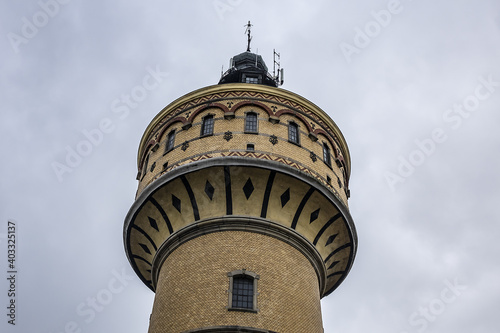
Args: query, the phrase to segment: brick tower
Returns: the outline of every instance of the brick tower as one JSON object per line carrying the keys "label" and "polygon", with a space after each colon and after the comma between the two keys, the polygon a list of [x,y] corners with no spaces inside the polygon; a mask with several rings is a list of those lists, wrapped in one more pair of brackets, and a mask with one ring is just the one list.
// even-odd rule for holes
{"label": "brick tower", "polygon": [[161,110],[146,129],[139,146],[138,159],[138,192],[124,223],[124,238],[126,253],[133,268],[142,281],[156,293],[150,320],[149,333],[186,332],[253,332],[316,333],[323,332],[320,299],[335,290],[348,274],[356,254],[357,238],[354,225],[348,210],[350,157],[345,139],[337,126],[324,111],[303,97],[278,87],[280,79],[270,74],[261,56],[252,53],[248,50],[232,58],[231,67],[221,78],[219,84],[202,88],[184,95]]}

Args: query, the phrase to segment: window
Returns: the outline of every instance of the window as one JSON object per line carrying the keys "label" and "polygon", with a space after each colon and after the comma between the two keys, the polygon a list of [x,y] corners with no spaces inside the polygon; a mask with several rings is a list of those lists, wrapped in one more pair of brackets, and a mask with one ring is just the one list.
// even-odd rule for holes
{"label": "window", "polygon": [[213,115],[208,115],[203,118],[201,132],[201,136],[202,136],[213,135],[214,121]]}
{"label": "window", "polygon": [[257,133],[257,114],[254,112],[247,112],[245,118],[245,132],[256,133]]}
{"label": "window", "polygon": [[175,140],[175,130],[172,130],[168,135],[166,145],[166,153],[174,148]]}
{"label": "window", "polygon": [[143,179],[147,172],[147,168],[149,160],[149,154],[150,156],[149,152],[146,157],[143,165],[142,176],[141,180]]}
{"label": "window", "polygon": [[236,308],[253,309],[253,278],[245,275],[241,275],[233,278],[232,306]]}
{"label": "window", "polygon": [[247,146],[246,150],[249,151],[255,151],[255,147],[254,144],[247,144]]}
{"label": "window", "polygon": [[257,312],[257,283],[259,276],[255,273],[244,270],[237,270],[232,272],[228,273],[230,286],[229,293],[229,304],[228,309],[231,310]]}
{"label": "window", "polygon": [[246,83],[257,84],[258,82],[258,78],[254,77],[246,77]]}
{"label": "window", "polygon": [[293,122],[289,122],[288,129],[288,138],[290,142],[297,144],[299,144],[299,137],[298,126],[297,124]]}
{"label": "window", "polygon": [[330,149],[326,143],[323,143],[323,159],[325,163],[329,166],[331,166],[331,158]]}
{"label": "window", "polygon": [[241,82],[246,83],[254,84],[258,84],[262,82],[262,75],[256,74],[249,74],[246,73],[242,74]]}

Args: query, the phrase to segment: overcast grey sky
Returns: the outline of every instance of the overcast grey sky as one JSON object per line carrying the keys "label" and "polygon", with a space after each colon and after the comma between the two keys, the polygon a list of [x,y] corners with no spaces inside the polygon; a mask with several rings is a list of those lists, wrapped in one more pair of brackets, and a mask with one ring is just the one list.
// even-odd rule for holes
{"label": "overcast grey sky", "polygon": [[[0,284],[0,332],[74,332],[146,332],[154,296],[132,272],[123,250],[122,231],[124,218],[135,197],[136,155],[141,135],[151,119],[169,102],[195,89],[218,83],[222,65],[226,70],[229,58],[246,49],[244,26],[249,19],[254,24],[252,50],[261,54],[271,69],[273,48],[280,52],[286,88],[316,103],[334,119],[346,137],[352,157],[350,209],[358,230],[359,249],[350,275],[334,293],[322,301],[325,333],[353,332],[410,333],[416,332],[491,333],[500,331],[499,237],[500,103],[500,3],[496,0],[470,1],[391,0],[327,1],[260,1],[238,0],[181,1],[127,1],[33,0],[1,2],[0,8],[1,185],[0,198],[0,274],[7,277],[7,221],[16,221],[17,250],[16,303],[16,326],[8,325],[9,284],[5,277]],[[124,96],[136,92],[136,99],[126,102]],[[141,89],[147,76],[150,89]],[[74,157],[74,150],[86,156]]]}

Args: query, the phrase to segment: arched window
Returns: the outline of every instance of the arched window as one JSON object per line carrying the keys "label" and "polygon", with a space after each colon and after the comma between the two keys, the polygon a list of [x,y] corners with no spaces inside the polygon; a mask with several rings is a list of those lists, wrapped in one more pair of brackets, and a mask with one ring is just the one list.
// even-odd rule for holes
{"label": "arched window", "polygon": [[288,138],[290,142],[297,144],[299,144],[299,136],[298,125],[294,122],[289,122],[288,127]]}
{"label": "arched window", "polygon": [[259,276],[255,273],[244,270],[236,270],[228,273],[230,289],[229,290],[229,301],[228,310],[245,311],[257,312],[257,283]]}
{"label": "arched window", "polygon": [[329,166],[331,166],[331,156],[330,149],[326,143],[324,141],[323,144],[323,159],[325,163]]}
{"label": "arched window", "polygon": [[166,147],[166,152],[168,152],[174,148],[175,140],[175,130],[173,130],[168,134],[167,138]]}
{"label": "arched window", "polygon": [[245,116],[245,132],[248,133],[257,133],[257,119],[258,121],[257,114],[254,112],[247,112]]}
{"label": "arched window", "polygon": [[201,132],[200,136],[204,136],[213,135],[214,121],[213,115],[208,115],[203,118]]}

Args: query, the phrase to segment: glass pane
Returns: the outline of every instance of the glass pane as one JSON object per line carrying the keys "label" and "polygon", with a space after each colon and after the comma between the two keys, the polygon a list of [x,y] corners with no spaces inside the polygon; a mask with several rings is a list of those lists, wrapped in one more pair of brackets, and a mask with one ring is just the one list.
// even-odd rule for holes
{"label": "glass pane", "polygon": [[235,308],[242,308],[253,309],[253,279],[248,277],[243,276],[233,277],[233,285],[232,306]]}
{"label": "glass pane", "polygon": [[254,113],[248,113],[246,116],[245,127],[245,131],[253,132],[257,132],[257,115]]}

